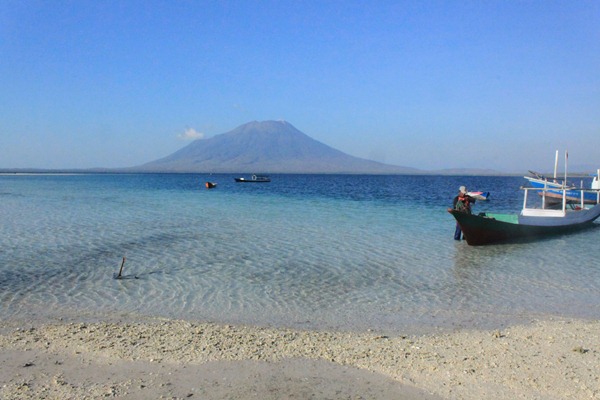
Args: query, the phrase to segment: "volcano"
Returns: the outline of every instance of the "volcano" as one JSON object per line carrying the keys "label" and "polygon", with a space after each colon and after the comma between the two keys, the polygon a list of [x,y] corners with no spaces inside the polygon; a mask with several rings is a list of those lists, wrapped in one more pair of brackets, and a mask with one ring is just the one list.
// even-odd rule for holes
{"label": "volcano", "polygon": [[418,169],[385,164],[352,156],[342,152],[311,138],[297,129],[286,121],[253,121],[240,126],[229,132],[217,135],[208,139],[198,139],[181,149],[163,158],[132,168],[132,170],[143,172],[191,172],[214,173],[330,173],[403,174],[420,173]]}

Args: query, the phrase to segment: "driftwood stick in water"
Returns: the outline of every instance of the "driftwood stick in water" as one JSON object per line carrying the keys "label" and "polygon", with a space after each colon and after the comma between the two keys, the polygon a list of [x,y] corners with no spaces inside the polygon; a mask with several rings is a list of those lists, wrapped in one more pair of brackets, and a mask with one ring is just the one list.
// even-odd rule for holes
{"label": "driftwood stick in water", "polygon": [[126,259],[126,257],[123,257],[119,272],[117,278],[121,278],[123,269]]}

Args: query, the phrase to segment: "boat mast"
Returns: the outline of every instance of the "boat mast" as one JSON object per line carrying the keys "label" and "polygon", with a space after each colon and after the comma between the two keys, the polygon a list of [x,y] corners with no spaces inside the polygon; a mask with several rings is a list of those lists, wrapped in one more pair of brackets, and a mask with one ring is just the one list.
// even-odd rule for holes
{"label": "boat mast", "polygon": [[556,150],[555,157],[554,175],[554,181],[556,182],[557,175],[558,161],[559,152],[560,151]]}
{"label": "boat mast", "polygon": [[565,212],[566,208],[566,198],[567,176],[568,156],[568,152],[566,149],[565,154],[565,175],[563,183],[563,212]]}
{"label": "boat mast", "polygon": [[564,185],[566,188],[567,179],[567,175],[568,157],[568,152],[566,149],[565,154],[565,174]]}

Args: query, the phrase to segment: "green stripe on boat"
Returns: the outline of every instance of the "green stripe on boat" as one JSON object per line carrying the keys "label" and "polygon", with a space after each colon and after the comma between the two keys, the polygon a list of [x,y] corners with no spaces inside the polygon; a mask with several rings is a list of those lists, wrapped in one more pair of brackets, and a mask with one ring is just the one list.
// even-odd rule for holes
{"label": "green stripe on boat", "polygon": [[512,214],[504,214],[486,213],[485,215],[486,217],[495,219],[498,221],[515,224],[518,224],[518,215]]}

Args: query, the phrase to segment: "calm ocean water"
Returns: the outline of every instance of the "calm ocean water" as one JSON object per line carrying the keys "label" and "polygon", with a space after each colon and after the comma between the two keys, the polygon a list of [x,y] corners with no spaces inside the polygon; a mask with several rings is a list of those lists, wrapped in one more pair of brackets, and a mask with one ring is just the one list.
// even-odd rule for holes
{"label": "calm ocean water", "polygon": [[[600,318],[600,264],[597,250],[600,228],[532,243],[474,247],[453,240],[454,220],[446,211],[460,185],[491,192],[491,201],[476,203],[474,211],[519,211],[523,197],[517,188],[526,182],[520,177],[357,176],[329,175],[273,175],[271,184],[235,184],[232,175],[6,175],[0,176],[0,319],[5,320],[51,320],[57,318],[89,318],[106,315],[135,315],[317,329],[365,330],[369,328],[391,332],[426,331],[435,328],[474,327],[491,328],[548,316]],[[112,279],[125,255],[127,259],[123,272],[127,279]],[[217,181],[217,189],[205,190],[205,180]]]}

